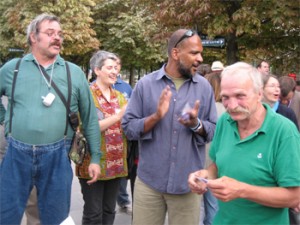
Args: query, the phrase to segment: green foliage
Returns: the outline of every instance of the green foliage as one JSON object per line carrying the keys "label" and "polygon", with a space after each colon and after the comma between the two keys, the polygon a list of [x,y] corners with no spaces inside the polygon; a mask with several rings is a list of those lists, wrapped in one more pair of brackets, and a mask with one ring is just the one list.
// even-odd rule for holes
{"label": "green foliage", "polygon": [[94,28],[101,43],[101,49],[113,52],[119,55],[122,60],[122,68],[132,72],[135,69],[140,69],[151,70],[163,61],[165,53],[164,42],[155,40],[155,34],[158,33],[160,26],[154,21],[152,16],[144,9],[132,1],[126,0],[98,0],[95,8],[93,17],[96,22]]}
{"label": "green foliage", "polygon": [[28,47],[26,41],[26,29],[31,20],[38,15],[45,12],[56,15],[56,16],[60,17],[65,36],[62,54],[65,55],[83,55],[90,51],[99,47],[99,41],[95,38],[96,32],[91,27],[93,20],[91,17],[91,9],[95,4],[95,2],[91,0],[57,0],[47,1],[33,0],[29,1],[25,0],[2,0],[0,4],[0,12],[3,15],[0,20],[0,36],[1,40],[0,45],[0,49],[2,54],[2,58],[10,54],[8,50],[10,48],[18,48],[28,50]]}
{"label": "green foliage", "polygon": [[8,51],[9,48],[19,48],[27,50],[26,39],[26,27],[35,16],[43,12],[52,13],[60,17],[65,36],[63,54],[67,59],[86,67],[93,51],[99,48],[117,53],[122,57],[123,68],[132,71],[141,69],[150,70],[158,67],[166,58],[166,47],[167,39],[173,31],[179,28],[194,28],[211,39],[222,36],[226,39],[225,49],[211,49],[205,48],[203,53],[205,62],[210,63],[214,60],[220,60],[227,64],[240,60],[255,64],[262,59],[270,61],[274,71],[280,74],[291,72],[300,73],[299,59],[300,55],[300,8],[299,1],[285,0],[159,0],[152,1],[144,0],[32,0],[0,0],[0,11],[0,59],[4,61],[15,54]]}
{"label": "green foliage", "polygon": [[[141,0],[153,14],[157,22],[163,26],[168,27],[168,31],[176,29],[180,27],[189,27],[196,28],[200,33],[207,34],[209,38],[213,39],[217,36],[223,36],[227,41],[225,58],[218,58],[230,64],[239,60],[243,60],[254,64],[262,59],[268,60],[276,70],[285,73],[292,70],[299,73],[300,35],[300,14],[300,6],[299,1],[285,0],[183,0],[163,0],[151,1]],[[209,49],[205,52],[209,59],[215,58],[216,52]],[[218,51],[224,55],[223,48]]]}

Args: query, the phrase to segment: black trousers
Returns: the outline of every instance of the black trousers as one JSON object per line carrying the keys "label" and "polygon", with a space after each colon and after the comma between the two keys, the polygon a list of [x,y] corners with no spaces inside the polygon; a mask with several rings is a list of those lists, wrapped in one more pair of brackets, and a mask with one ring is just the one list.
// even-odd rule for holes
{"label": "black trousers", "polygon": [[120,182],[120,178],[114,178],[116,179],[102,181],[98,180],[98,181],[90,185],[87,184],[88,179],[79,179],[81,187],[81,191],[83,195],[84,204],[82,222],[83,225],[95,225],[93,224],[102,225],[113,225],[116,211],[115,212],[117,198],[119,190]]}

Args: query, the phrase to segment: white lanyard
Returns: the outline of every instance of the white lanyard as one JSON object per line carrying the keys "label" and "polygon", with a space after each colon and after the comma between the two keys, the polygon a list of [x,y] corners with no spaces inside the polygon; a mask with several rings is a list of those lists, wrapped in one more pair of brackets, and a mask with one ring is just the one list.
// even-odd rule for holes
{"label": "white lanyard", "polygon": [[49,84],[43,72],[42,71],[38,61],[37,62],[36,57],[35,59],[36,61],[41,74],[42,74],[43,77],[46,83],[46,86],[47,84],[49,90],[51,89],[52,79],[53,75],[54,65],[56,61],[56,58],[52,65],[51,73],[50,75],[50,79]]}

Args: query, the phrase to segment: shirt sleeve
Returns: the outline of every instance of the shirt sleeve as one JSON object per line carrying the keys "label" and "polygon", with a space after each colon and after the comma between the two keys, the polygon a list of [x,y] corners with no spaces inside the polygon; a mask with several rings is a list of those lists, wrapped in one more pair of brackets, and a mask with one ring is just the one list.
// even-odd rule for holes
{"label": "shirt sleeve", "polygon": [[100,141],[101,137],[100,134],[100,130],[96,109],[88,83],[83,72],[80,70],[81,75],[80,76],[80,82],[77,88],[78,93],[79,91],[78,97],[79,111],[85,136],[86,137],[88,142],[91,155],[91,163],[94,163],[99,164],[101,156],[100,147]]}
{"label": "shirt sleeve", "polygon": [[126,137],[130,140],[137,140],[141,138],[144,130],[144,122],[145,118],[143,118],[142,109],[143,102],[142,97],[143,99],[142,92],[142,87],[141,82],[138,82],[132,93],[128,106],[127,105],[126,111],[122,119],[122,127],[125,133]]}

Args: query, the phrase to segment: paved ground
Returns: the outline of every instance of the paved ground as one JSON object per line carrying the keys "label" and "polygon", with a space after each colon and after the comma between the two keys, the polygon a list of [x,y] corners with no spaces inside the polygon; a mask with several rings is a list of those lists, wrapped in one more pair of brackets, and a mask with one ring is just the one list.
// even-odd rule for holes
{"label": "paved ground", "polygon": [[[81,224],[81,220],[83,207],[82,193],[81,195],[80,185],[76,176],[74,176],[73,181],[72,189],[71,208],[70,214],[74,221],[76,225]],[[118,210],[118,205],[116,210],[117,212],[115,220],[114,225],[130,225],[131,223],[131,216],[128,215],[124,213],[120,213]],[[128,183],[127,188],[128,186],[128,191],[129,195],[131,193],[130,189],[130,185]]]}
{"label": "paved ground", "polygon": [[[83,203],[81,191],[79,182],[76,176],[74,174],[72,186],[71,206],[70,215],[76,225],[80,225],[81,223],[82,214],[83,208]],[[118,212],[118,205],[116,211],[116,216],[115,220],[114,225],[131,225],[131,216],[127,214]],[[21,225],[26,225],[26,216],[24,216]],[[128,192],[129,194],[131,193],[130,186],[128,183]],[[73,172],[74,170],[74,165],[72,165],[73,167]],[[130,199],[131,199],[131,195],[130,195]]]}

